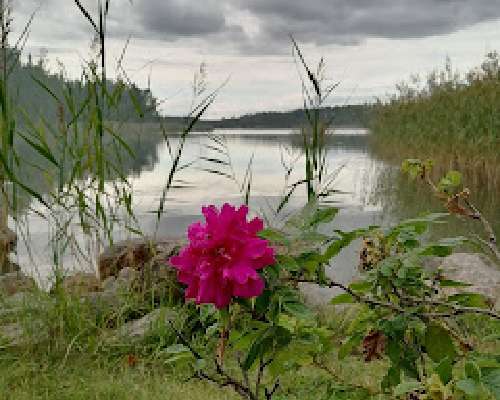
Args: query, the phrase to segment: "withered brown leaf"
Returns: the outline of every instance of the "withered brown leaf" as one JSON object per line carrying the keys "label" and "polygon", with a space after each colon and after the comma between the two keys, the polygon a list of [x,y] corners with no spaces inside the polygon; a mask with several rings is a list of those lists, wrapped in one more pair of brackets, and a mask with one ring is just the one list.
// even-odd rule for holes
{"label": "withered brown leaf", "polygon": [[381,331],[371,330],[369,334],[364,338],[363,343],[363,353],[365,361],[369,362],[378,359],[382,358],[384,353],[387,340],[385,336]]}

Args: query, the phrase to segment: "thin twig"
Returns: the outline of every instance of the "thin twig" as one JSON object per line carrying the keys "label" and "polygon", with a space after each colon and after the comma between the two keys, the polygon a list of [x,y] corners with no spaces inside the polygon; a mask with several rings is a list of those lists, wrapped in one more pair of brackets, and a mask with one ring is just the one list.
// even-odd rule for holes
{"label": "thin twig", "polygon": [[221,386],[232,386],[242,397],[246,397],[250,400],[258,400],[258,397],[251,391],[249,387],[247,387],[239,381],[228,374],[218,362],[217,359],[214,360],[217,373],[226,380],[221,383]]}
{"label": "thin twig", "polygon": [[486,218],[482,214],[477,207],[473,204],[466,198],[464,198],[465,204],[472,210],[474,214],[473,218],[478,220],[482,223],[485,230],[488,236],[488,240],[487,244],[489,248],[498,260],[500,261],[500,252],[497,241],[496,236],[490,224]]}
{"label": "thin twig", "polygon": [[257,375],[255,388],[255,392],[257,396],[259,395],[261,383],[264,374],[265,368],[274,360],[271,358],[265,362],[262,356],[259,361],[259,367]]}
{"label": "thin twig", "polygon": [[271,400],[274,395],[278,389],[280,385],[280,381],[278,377],[270,391],[269,389],[265,388],[265,394],[266,400]]}
{"label": "thin twig", "polygon": [[[456,194],[447,201],[450,202],[452,198],[458,202],[461,198],[471,212],[464,213],[464,215],[470,218],[481,222],[488,237],[487,241],[482,240],[487,246],[499,262],[500,260],[500,249],[499,251],[496,235],[489,222],[480,211],[467,197],[470,193],[468,189],[466,189],[460,194]],[[443,195],[431,178],[428,171],[424,167],[423,178],[430,187],[436,196],[442,200],[443,199]]]}

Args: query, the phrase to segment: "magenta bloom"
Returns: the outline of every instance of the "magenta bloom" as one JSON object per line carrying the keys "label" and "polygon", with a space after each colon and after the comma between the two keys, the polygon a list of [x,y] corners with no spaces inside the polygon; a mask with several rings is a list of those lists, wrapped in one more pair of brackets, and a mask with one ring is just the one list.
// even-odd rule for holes
{"label": "magenta bloom", "polygon": [[265,283],[257,271],[275,262],[274,251],[265,240],[257,237],[257,233],[263,229],[263,221],[257,217],[247,223],[248,207],[242,206],[238,209],[226,203],[220,211],[214,206],[203,207],[202,211],[205,217],[206,223],[197,222],[192,224],[188,229],[189,245],[182,249],[178,256],[171,257],[169,261],[177,270],[178,281],[187,285],[185,295],[186,299],[195,299],[197,304],[213,304],[220,309],[227,307],[233,297],[250,298],[259,296],[263,292]]}

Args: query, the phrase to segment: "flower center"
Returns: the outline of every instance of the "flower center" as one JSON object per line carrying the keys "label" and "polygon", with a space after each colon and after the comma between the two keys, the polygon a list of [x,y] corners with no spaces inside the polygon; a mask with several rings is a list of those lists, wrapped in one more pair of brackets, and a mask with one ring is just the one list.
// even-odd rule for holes
{"label": "flower center", "polygon": [[222,246],[215,249],[215,256],[222,258],[225,261],[230,261],[232,258],[231,254],[229,252],[225,246]]}

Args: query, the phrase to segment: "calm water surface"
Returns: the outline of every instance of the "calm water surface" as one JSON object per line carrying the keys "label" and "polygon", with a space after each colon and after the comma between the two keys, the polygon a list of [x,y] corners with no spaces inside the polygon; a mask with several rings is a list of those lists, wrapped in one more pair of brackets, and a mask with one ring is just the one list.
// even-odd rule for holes
{"label": "calm water surface", "polygon": [[[394,177],[395,168],[377,159],[371,152],[369,136],[367,130],[335,130],[328,140],[328,171],[338,173],[333,186],[342,193],[333,198],[341,211],[335,222],[335,227],[346,229],[387,222],[402,216],[414,216],[413,212],[429,211],[439,206],[423,199],[426,194],[419,194],[422,198],[416,201],[411,188],[403,191],[417,204],[398,210],[398,192],[406,184]],[[231,157],[234,175],[241,183],[249,161],[253,155],[252,171],[253,175],[250,206],[253,213],[266,216],[272,224],[278,225],[286,216],[286,212],[279,216],[274,213],[288,185],[304,176],[304,159],[300,146],[300,139],[289,130],[218,130],[216,134],[223,134]],[[172,191],[167,198],[166,209],[158,227],[160,236],[182,236],[190,222],[200,219],[200,206],[211,204],[220,205],[224,203],[241,204],[243,200],[237,183],[218,175],[207,173],[204,169],[211,169],[215,166],[202,159],[219,155],[206,146],[212,144],[205,134],[193,134],[187,141],[182,162],[193,162],[192,166],[184,170],[177,176],[183,187]],[[129,175],[134,194],[134,210],[144,234],[152,234],[156,226],[156,211],[171,165],[168,143],[161,141],[145,147],[145,151],[149,152],[142,163],[131,168]],[[30,232],[28,244],[21,242],[18,251],[18,261],[23,268],[44,282],[50,274],[52,262],[50,248],[48,244],[49,224],[33,214],[28,217]],[[333,263],[329,273],[337,279],[346,282],[352,279],[356,272],[358,247],[350,246]],[[301,188],[291,200],[288,212],[305,204],[305,188]],[[73,258],[69,256],[64,261],[64,265],[68,270],[89,269],[92,265],[74,265]],[[117,228],[114,240],[127,239],[131,234]],[[294,168],[287,182],[284,164]],[[221,166],[223,172],[232,173],[228,167]],[[96,251],[90,246],[87,251]],[[28,247],[32,252],[29,258]]]}

